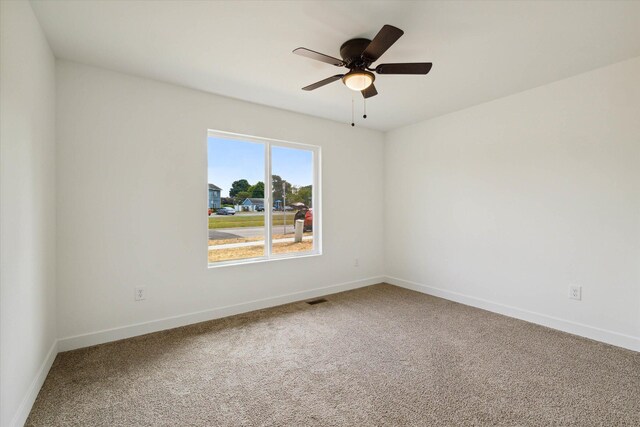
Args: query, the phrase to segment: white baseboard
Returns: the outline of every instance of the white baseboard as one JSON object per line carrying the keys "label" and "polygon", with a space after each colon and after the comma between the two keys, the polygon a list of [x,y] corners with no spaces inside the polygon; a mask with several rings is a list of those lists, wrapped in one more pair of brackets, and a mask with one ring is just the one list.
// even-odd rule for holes
{"label": "white baseboard", "polygon": [[510,306],[471,296],[418,283],[394,277],[386,277],[385,281],[390,284],[471,306],[544,326],[609,344],[640,352],[640,338],[611,331],[559,318]]}
{"label": "white baseboard", "polygon": [[304,291],[227,306],[196,312],[110,329],[58,339],[58,351],[66,351],[160,331],[247,312],[331,294],[384,282],[384,276],[378,276]]}
{"label": "white baseboard", "polygon": [[31,383],[24,397],[21,402],[19,407],[10,424],[11,427],[22,427],[25,423],[40,390],[58,353],[58,342],[56,339],[53,343],[39,370]]}

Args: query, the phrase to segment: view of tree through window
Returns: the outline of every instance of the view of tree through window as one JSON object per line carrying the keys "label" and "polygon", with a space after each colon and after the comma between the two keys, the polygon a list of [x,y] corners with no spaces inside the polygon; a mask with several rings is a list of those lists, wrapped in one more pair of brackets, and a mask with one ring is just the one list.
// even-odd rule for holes
{"label": "view of tree through window", "polygon": [[[314,217],[314,182],[317,163],[317,152],[315,147],[308,148],[294,144],[226,137],[212,133],[208,138],[208,240],[208,257],[209,263],[251,259],[271,258],[318,252],[318,246],[314,241],[314,230],[318,219]],[[267,171],[265,165],[271,165],[271,170]]]}

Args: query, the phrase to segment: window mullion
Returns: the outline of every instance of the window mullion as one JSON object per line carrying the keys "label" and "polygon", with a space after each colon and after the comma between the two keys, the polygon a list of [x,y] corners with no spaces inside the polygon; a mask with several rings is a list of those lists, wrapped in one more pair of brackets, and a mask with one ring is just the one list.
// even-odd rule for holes
{"label": "window mullion", "polygon": [[265,237],[265,255],[267,258],[271,258],[272,250],[272,209],[273,203],[272,196],[273,198],[271,175],[271,147],[269,142],[265,142],[265,178],[264,182],[265,184],[264,205]]}

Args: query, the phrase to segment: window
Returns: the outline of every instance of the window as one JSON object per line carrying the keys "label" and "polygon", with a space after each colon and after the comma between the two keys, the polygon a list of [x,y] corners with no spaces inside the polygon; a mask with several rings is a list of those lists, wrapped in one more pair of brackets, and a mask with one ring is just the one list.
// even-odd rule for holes
{"label": "window", "polygon": [[320,249],[319,156],[319,147],[213,131],[208,132],[208,186],[209,190],[208,229],[208,260],[210,266],[319,254]]}

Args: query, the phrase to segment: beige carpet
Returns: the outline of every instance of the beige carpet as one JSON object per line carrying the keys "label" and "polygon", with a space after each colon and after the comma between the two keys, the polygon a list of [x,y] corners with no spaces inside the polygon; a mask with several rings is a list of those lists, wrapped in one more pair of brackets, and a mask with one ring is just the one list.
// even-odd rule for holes
{"label": "beige carpet", "polygon": [[326,297],[328,302],[316,305],[297,303],[75,351],[59,354],[39,395],[28,420],[28,426],[434,426],[491,425],[526,426],[640,426],[640,354],[388,285],[378,285]]}

